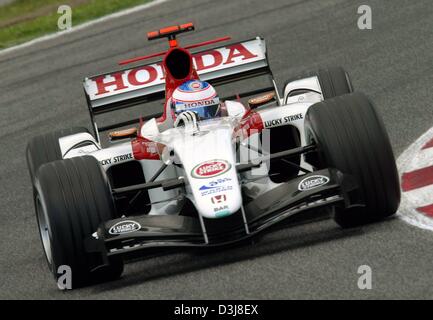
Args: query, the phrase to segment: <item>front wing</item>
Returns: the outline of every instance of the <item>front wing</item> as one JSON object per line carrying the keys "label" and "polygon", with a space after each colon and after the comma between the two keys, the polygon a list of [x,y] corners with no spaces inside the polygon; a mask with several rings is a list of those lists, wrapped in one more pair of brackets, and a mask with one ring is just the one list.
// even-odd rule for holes
{"label": "front wing", "polygon": [[[126,217],[105,222],[98,229],[97,233],[85,241],[88,253],[100,255],[101,259],[101,265],[108,263],[108,258],[117,255],[121,255],[139,251],[140,255],[171,248],[208,248],[236,243],[248,239],[293,216],[308,210],[326,206],[337,205],[347,207],[361,205],[352,201],[359,198],[357,185],[352,177],[332,168],[328,168],[300,176],[262,195],[246,204],[239,212],[227,217],[218,219],[202,219],[186,216],[148,216]],[[306,190],[300,190],[299,186],[305,179],[314,176],[321,176],[329,179],[328,183]],[[133,229],[125,233],[113,234],[110,230],[123,221],[133,223],[140,228]]]}

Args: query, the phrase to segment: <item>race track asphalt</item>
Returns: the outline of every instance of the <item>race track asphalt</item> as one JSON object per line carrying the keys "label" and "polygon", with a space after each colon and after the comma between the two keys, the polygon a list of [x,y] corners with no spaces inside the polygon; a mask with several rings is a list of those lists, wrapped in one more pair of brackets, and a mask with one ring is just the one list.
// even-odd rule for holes
{"label": "race track asphalt", "polygon": [[[145,33],[162,26],[190,21],[196,22],[197,31],[182,38],[185,43],[192,43],[226,35],[241,40],[260,35],[267,40],[271,65],[279,84],[300,72],[324,66],[341,65],[350,73],[356,89],[367,93],[375,102],[387,126],[396,156],[432,125],[433,121],[433,6],[431,0],[348,1],[344,0],[248,0],[184,0],[167,2],[147,10],[97,24],[92,27],[0,56],[0,234],[0,298],[21,298],[74,299],[78,298],[159,299],[212,299],[373,298],[433,298],[433,234],[408,225],[396,218],[354,230],[342,230],[330,219],[301,224],[268,234],[255,244],[196,256],[191,254],[179,253],[128,264],[121,280],[67,292],[59,292],[47,268],[38,236],[33,208],[31,188],[25,160],[25,146],[30,137],[55,129],[79,125],[90,126],[81,82],[85,76],[116,68],[115,61],[164,49],[166,43],[149,43],[145,41]],[[360,4],[370,4],[373,14],[373,30],[357,29],[357,9]],[[359,290],[357,268],[362,265],[370,265],[373,273],[373,289]]]}

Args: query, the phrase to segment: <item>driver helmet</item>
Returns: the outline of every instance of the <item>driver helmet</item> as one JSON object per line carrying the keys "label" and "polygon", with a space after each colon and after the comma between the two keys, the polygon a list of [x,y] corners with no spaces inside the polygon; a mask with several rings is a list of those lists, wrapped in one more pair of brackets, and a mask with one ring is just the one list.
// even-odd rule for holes
{"label": "driver helmet", "polygon": [[174,90],[172,97],[172,107],[176,117],[181,113],[187,111],[191,111],[197,114],[199,120],[203,120],[215,118],[221,116],[221,111],[219,98],[214,88],[207,82],[196,80],[190,80],[185,82]]}

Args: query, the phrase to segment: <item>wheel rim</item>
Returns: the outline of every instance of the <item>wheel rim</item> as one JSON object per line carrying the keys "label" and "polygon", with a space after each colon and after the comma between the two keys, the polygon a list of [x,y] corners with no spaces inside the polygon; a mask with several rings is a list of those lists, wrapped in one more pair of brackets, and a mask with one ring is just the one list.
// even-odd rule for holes
{"label": "wheel rim", "polygon": [[47,222],[46,213],[43,205],[42,204],[39,194],[36,197],[36,207],[38,223],[39,231],[44,251],[46,258],[50,268],[51,268],[52,264],[52,250],[48,224]]}

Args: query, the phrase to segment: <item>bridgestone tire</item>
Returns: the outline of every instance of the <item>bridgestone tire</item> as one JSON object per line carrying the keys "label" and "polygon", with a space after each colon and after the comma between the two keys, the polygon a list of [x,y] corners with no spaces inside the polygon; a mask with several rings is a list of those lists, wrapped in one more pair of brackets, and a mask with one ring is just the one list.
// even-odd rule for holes
{"label": "bridgestone tire", "polygon": [[335,221],[343,227],[353,227],[380,220],[393,214],[397,211],[400,200],[400,194],[399,179],[394,156],[388,136],[383,123],[369,99],[363,93],[352,93],[317,103],[309,108],[306,115],[306,129],[307,139],[318,144],[321,166],[333,167],[346,174],[352,175],[360,186],[360,194],[366,207],[346,209],[335,209]]}
{"label": "bridgestone tire", "polygon": [[110,260],[110,264],[94,271],[91,270],[100,265],[101,256],[87,253],[85,246],[86,239],[90,238],[102,222],[116,218],[115,207],[107,177],[96,159],[90,156],[85,156],[68,159],[55,161],[42,165],[39,169],[36,176],[36,185],[35,201],[38,224],[42,242],[49,266],[56,279],[59,277],[58,268],[63,265],[70,266],[72,273],[72,288],[80,287],[94,282],[105,281],[119,277],[123,271],[123,260]]}
{"label": "bridgestone tire", "polygon": [[39,167],[43,164],[53,161],[62,159],[62,156],[59,144],[59,138],[78,133],[83,133],[81,132],[89,133],[88,129],[83,127],[74,127],[76,128],[71,128],[59,130],[49,133],[33,137],[29,142],[27,146],[26,155],[28,167],[30,175],[32,182],[34,182],[34,178],[37,171]]}
{"label": "bridgestone tire", "polygon": [[302,75],[290,80],[286,82],[285,88],[288,83],[292,81],[313,76],[317,76],[322,90],[322,94],[325,100],[333,98],[342,95],[350,93],[354,91],[350,78],[347,72],[341,67],[332,67],[328,68],[324,68],[317,71],[306,73]]}

